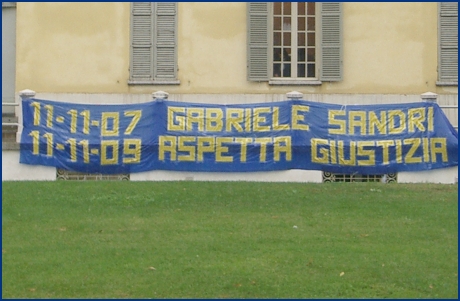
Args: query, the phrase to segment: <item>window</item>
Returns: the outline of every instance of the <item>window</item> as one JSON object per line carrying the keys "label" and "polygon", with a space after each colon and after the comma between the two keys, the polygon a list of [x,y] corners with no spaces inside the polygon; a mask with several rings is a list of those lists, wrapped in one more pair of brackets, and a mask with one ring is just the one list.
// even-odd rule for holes
{"label": "window", "polygon": [[273,17],[273,72],[272,77],[293,78],[310,78],[315,79],[316,75],[316,52],[315,17],[316,15],[314,2],[301,2],[297,3],[283,2],[277,2],[273,4],[274,8]]}
{"label": "window", "polygon": [[384,174],[374,175],[349,174],[341,174],[329,172],[322,172],[322,183],[335,182],[372,182],[393,183],[397,183],[397,174],[395,173]]}
{"label": "window", "polygon": [[458,85],[458,2],[442,2],[438,4],[438,80],[437,85]]}
{"label": "window", "polygon": [[129,84],[178,84],[177,75],[177,3],[173,2],[133,2],[131,5],[131,30],[130,65],[130,77]]}
{"label": "window", "polygon": [[112,174],[90,173],[86,173],[70,171],[62,169],[56,169],[56,180],[65,180],[88,181],[92,181],[90,180],[97,181],[130,181],[130,174]]}
{"label": "window", "polygon": [[271,3],[253,2],[248,4],[248,81],[267,81],[271,84],[321,84],[321,81],[340,81],[342,77],[342,50],[341,15],[341,3],[289,2],[279,2]]}

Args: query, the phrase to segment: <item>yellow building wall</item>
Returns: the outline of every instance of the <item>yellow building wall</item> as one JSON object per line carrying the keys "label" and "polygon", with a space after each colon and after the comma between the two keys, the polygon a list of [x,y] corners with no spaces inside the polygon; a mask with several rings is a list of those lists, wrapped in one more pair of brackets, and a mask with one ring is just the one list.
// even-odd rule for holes
{"label": "yellow building wall", "polygon": [[38,92],[69,93],[150,93],[157,90],[165,90],[171,93],[198,94],[285,93],[296,89],[304,93],[333,94],[341,93],[360,94],[419,94],[429,91],[440,93],[457,93],[457,88],[436,87],[437,73],[437,3],[343,3],[343,81],[338,83],[324,83],[320,86],[270,86],[265,82],[257,83],[247,81],[246,68],[246,3],[217,2],[209,3],[180,2],[178,6],[178,77],[181,83],[177,86],[131,86],[127,84],[129,76],[130,3],[67,3],[26,3],[18,2],[17,7],[17,90],[32,89]]}
{"label": "yellow building wall", "polygon": [[24,3],[18,2],[17,10],[17,89],[33,89],[38,92],[99,93],[128,93],[127,85],[129,62],[130,3],[96,3],[92,2],[82,3],[45,3],[41,2],[31,3]]}

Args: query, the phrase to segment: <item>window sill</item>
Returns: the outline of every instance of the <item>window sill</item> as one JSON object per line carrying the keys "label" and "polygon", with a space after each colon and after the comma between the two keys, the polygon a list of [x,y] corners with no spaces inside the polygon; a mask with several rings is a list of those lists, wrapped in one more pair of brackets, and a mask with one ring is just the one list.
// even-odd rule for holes
{"label": "window sill", "polygon": [[128,83],[128,85],[180,85],[180,81],[178,80],[171,80],[155,81],[149,80],[129,80]]}
{"label": "window sill", "polygon": [[436,86],[458,86],[458,82],[451,82],[441,81],[437,81],[436,84]]}
{"label": "window sill", "polygon": [[300,86],[298,85],[307,86],[318,86],[322,84],[322,82],[317,80],[308,80],[290,79],[270,79],[269,81],[269,85],[285,85]]}

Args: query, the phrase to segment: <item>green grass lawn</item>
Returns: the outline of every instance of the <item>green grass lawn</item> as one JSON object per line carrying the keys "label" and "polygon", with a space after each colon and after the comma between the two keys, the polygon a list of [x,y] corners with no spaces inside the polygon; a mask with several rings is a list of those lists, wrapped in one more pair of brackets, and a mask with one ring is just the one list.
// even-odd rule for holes
{"label": "green grass lawn", "polygon": [[356,183],[305,184],[294,183],[196,182],[2,182],[2,298],[458,298],[458,191],[456,185]]}

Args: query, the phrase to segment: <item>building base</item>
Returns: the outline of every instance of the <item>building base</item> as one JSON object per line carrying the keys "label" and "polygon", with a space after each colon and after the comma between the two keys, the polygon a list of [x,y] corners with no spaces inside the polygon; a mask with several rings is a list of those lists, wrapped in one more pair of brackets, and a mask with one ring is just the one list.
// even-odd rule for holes
{"label": "building base", "polygon": [[[214,172],[210,173],[202,172],[151,171],[147,172],[134,173],[129,175],[129,181],[237,181],[262,182],[289,182],[312,183],[323,183],[323,174],[321,171],[309,170],[287,170],[285,171],[255,172],[244,172],[226,173]],[[19,162],[19,151],[11,150],[2,150],[2,181],[52,181],[63,178],[57,174],[56,168],[44,166],[21,164]],[[397,174],[397,183],[430,183],[453,184],[458,183],[458,166],[440,169],[415,172],[401,172]],[[89,177],[85,178],[80,176],[78,179],[104,179],[104,177]]]}

